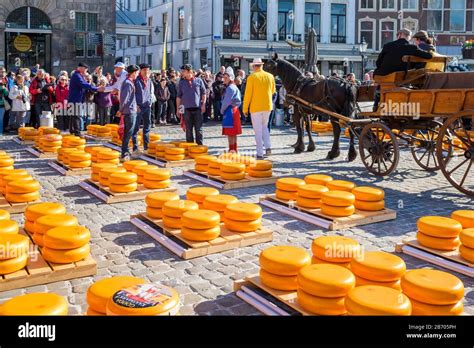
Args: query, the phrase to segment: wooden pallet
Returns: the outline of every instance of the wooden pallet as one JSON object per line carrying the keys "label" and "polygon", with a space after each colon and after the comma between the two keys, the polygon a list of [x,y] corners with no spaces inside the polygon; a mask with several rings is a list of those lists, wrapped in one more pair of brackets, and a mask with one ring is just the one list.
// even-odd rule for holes
{"label": "wooden pallet", "polygon": [[262,283],[258,275],[254,275],[238,281],[234,282],[234,290],[237,296],[264,314],[271,316],[294,316],[313,315],[307,312],[298,304],[296,291],[282,291],[269,288]]}
{"label": "wooden pallet", "polygon": [[445,268],[474,278],[474,264],[466,260],[461,257],[458,250],[452,251],[445,251],[429,248],[422,245],[415,239],[410,239],[397,244],[394,250],[398,253],[403,253],[428,262]]}
{"label": "wooden pallet", "polygon": [[57,161],[54,161],[48,162],[48,165],[57,171],[64,176],[75,176],[90,175],[91,171],[91,167],[85,168],[71,168],[68,166],[56,160]]}
{"label": "wooden pallet", "polygon": [[25,150],[36,157],[44,159],[56,159],[57,157],[57,153],[46,153],[41,150],[35,146],[33,146],[28,148]]}
{"label": "wooden pallet", "polygon": [[26,203],[12,203],[6,200],[5,195],[4,197],[1,193],[0,196],[0,209],[8,211],[11,214],[17,214],[24,213],[27,207],[30,205],[36,204],[41,202],[40,200],[32,202]]}
{"label": "wooden pallet", "polygon": [[15,136],[12,140],[16,143],[20,145],[27,146],[34,145],[35,143],[35,141],[31,140],[23,140],[21,139],[17,136]]}
{"label": "wooden pallet", "polygon": [[147,217],[145,213],[131,217],[131,223],[147,234],[158,242],[183,259],[190,259],[235,249],[261,243],[272,241],[273,237],[273,232],[265,229],[260,229],[256,232],[244,233],[235,233],[228,230],[221,223],[221,236],[213,241],[207,242],[193,242],[182,238],[180,229],[172,229],[166,228],[161,220],[154,220]]}
{"label": "wooden pallet", "polygon": [[[28,263],[25,269],[6,275],[0,276],[0,291],[4,291],[16,289],[22,289],[28,287],[62,281],[92,276],[97,273],[97,265],[95,260],[90,256],[84,260],[70,264],[56,264],[49,262],[44,259],[38,246],[31,240],[30,243],[30,254]],[[21,230],[21,234],[28,236],[26,232]]]}
{"label": "wooden pallet", "polygon": [[201,182],[216,188],[226,190],[259,186],[272,185],[277,181],[278,177],[262,178],[254,178],[246,175],[245,179],[236,181],[226,180],[220,177],[216,176],[211,176],[205,173],[202,173],[195,170],[190,170],[184,173],[185,176]]}
{"label": "wooden pallet", "polygon": [[152,156],[148,154],[144,154],[140,156],[140,159],[163,168],[188,167],[186,166],[190,166],[195,164],[195,160],[191,158],[187,158],[183,160],[179,161],[169,161],[163,158]]}
{"label": "wooden pallet", "polygon": [[356,226],[364,225],[396,219],[396,211],[387,208],[381,211],[375,212],[356,210],[355,214],[349,217],[333,217],[323,214],[320,209],[308,209],[297,207],[296,204],[292,206],[286,201],[277,199],[275,195],[270,195],[260,198],[260,204],[295,218],[330,230],[341,230]]}
{"label": "wooden pallet", "polygon": [[86,179],[79,184],[80,187],[92,194],[103,201],[107,204],[136,201],[140,200],[144,200],[148,194],[158,192],[174,192],[178,190],[174,187],[170,187],[165,189],[146,189],[143,185],[139,185],[137,191],[129,193],[114,193],[108,188],[96,183],[89,179]]}

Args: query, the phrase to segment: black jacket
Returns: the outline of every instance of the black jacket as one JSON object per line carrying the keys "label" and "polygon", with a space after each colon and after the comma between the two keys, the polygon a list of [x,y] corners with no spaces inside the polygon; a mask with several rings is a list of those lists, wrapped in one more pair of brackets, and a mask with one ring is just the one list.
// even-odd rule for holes
{"label": "black jacket", "polygon": [[402,62],[402,57],[408,55],[420,57],[426,59],[432,58],[432,54],[418,48],[418,46],[411,44],[405,39],[398,39],[398,40],[388,43],[383,47],[382,51],[379,55],[376,64],[377,67],[373,75],[387,75],[399,71],[405,71],[407,68],[407,63]]}

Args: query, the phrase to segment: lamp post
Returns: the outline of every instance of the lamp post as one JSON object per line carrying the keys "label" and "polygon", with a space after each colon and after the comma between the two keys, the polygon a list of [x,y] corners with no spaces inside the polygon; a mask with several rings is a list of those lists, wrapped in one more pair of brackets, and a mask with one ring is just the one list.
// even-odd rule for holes
{"label": "lamp post", "polygon": [[362,66],[361,81],[365,80],[364,79],[365,72],[366,66],[366,59],[367,47],[368,47],[367,43],[364,38],[362,38],[362,42],[359,45],[359,52],[361,56],[362,60]]}

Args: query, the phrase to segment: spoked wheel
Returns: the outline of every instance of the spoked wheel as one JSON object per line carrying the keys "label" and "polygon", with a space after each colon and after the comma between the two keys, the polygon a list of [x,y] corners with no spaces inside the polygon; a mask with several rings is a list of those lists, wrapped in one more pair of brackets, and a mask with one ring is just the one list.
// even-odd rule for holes
{"label": "spoked wheel", "polygon": [[392,131],[386,125],[376,122],[365,126],[363,129],[359,139],[359,149],[361,158],[365,166],[369,172],[378,176],[385,176],[391,174],[397,167],[399,159],[399,148],[397,140]]}
{"label": "spoked wheel", "polygon": [[[441,122],[433,121],[433,123],[427,130],[413,130],[412,135],[414,139],[414,145],[411,150],[411,152],[416,163],[422,168],[428,171],[436,171],[440,169],[440,166],[436,154],[436,147],[437,141],[442,124]],[[451,143],[451,138],[449,134],[447,134],[446,144],[443,148],[443,156],[448,161],[450,160],[453,149]]]}
{"label": "spoked wheel", "polygon": [[[451,184],[460,191],[474,197],[474,133],[473,128],[474,114],[461,114],[452,117],[445,121],[442,128],[441,128],[437,144],[437,157],[442,173]],[[452,138],[450,142],[453,152],[447,157],[444,156],[444,151],[449,144],[447,143],[449,138]]]}

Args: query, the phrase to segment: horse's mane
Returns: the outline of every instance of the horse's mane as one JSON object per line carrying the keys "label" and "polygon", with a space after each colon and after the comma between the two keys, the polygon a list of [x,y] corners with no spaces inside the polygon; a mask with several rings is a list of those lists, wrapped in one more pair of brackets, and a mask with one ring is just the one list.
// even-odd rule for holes
{"label": "horse's mane", "polygon": [[301,71],[294,65],[292,63],[281,58],[278,58],[276,61],[278,65],[278,74],[282,79],[283,81],[287,80],[287,86],[284,87],[290,87],[291,90],[293,88],[296,83],[299,77],[303,75]]}

